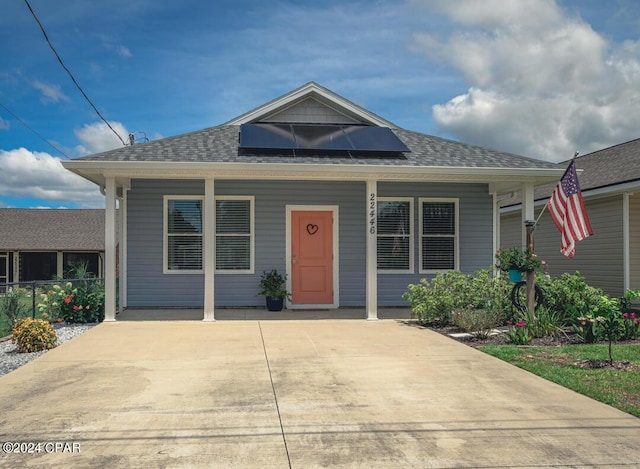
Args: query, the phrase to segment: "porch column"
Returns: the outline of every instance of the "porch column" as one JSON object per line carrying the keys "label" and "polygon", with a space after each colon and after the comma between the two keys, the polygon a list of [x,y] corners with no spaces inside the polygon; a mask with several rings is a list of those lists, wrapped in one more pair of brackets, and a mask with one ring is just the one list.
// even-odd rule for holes
{"label": "porch column", "polygon": [[631,288],[631,284],[630,280],[631,276],[630,271],[630,257],[631,253],[630,248],[630,214],[629,210],[630,194],[626,192],[622,194],[623,206],[623,284],[624,292]]}
{"label": "porch column", "polygon": [[366,227],[367,231],[366,244],[366,300],[367,320],[377,320],[377,223],[377,180],[367,180],[366,185],[366,203],[367,223]]}
{"label": "porch column", "polygon": [[[501,240],[500,231],[501,227],[500,220],[500,205],[497,193],[493,191],[492,195],[493,205],[493,250],[491,260],[492,258],[492,264],[495,264],[496,260],[494,256],[500,247],[501,243],[500,238]],[[494,274],[497,274],[498,270],[494,268]]]}
{"label": "porch column", "polygon": [[105,299],[104,310],[105,316],[104,321],[115,321],[116,309],[116,183],[114,177],[107,177],[105,181],[105,196],[106,200],[105,215],[105,276],[104,280],[105,292]]}
{"label": "porch column", "polygon": [[18,282],[22,280],[20,277],[20,252],[18,251],[14,251],[13,254],[13,274],[12,278],[13,282]]}
{"label": "porch column", "polygon": [[64,276],[64,270],[63,261],[64,257],[62,251],[58,251],[56,254],[56,267],[57,269],[56,274],[59,278],[63,278]]}
{"label": "porch column", "polygon": [[121,312],[127,307],[127,235],[127,200],[128,188],[123,186],[122,191],[122,198],[120,199],[119,212],[119,267],[118,271],[119,275],[119,308]]}
{"label": "porch column", "polygon": [[535,220],[534,201],[534,188],[533,184],[529,183],[525,183],[522,187],[522,212],[521,210],[522,220],[521,227],[522,241],[521,245],[524,247],[527,247],[527,232],[525,224],[526,220]]}
{"label": "porch column", "polygon": [[214,293],[215,261],[215,221],[216,217],[215,212],[215,202],[214,179],[210,178],[205,180],[204,219],[204,224],[203,228],[204,232],[203,241],[204,263],[204,321],[215,321],[214,308]]}

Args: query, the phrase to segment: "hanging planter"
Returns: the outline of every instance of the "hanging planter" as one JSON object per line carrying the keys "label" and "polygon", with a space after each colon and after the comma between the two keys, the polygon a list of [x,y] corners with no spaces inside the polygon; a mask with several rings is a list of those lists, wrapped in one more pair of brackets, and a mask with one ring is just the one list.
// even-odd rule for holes
{"label": "hanging planter", "polygon": [[507,249],[499,249],[496,254],[496,267],[503,272],[508,272],[509,280],[513,282],[518,282],[522,280],[522,272],[533,272],[541,266],[542,262],[530,248],[521,249],[515,247]]}
{"label": "hanging planter", "polygon": [[514,283],[522,281],[522,271],[521,271],[517,269],[510,269],[508,270],[509,280]]}

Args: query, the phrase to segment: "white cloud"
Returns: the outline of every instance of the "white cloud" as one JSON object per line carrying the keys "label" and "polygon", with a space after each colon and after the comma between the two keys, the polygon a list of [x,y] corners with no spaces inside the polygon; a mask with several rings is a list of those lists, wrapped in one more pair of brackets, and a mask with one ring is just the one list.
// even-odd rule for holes
{"label": "white cloud", "polygon": [[415,34],[413,48],[454,68],[465,76],[469,89],[446,103],[433,106],[433,118],[441,129],[463,140],[552,161],[569,159],[576,149],[584,153],[638,137],[637,123],[640,119],[640,89],[637,85],[640,75],[640,42],[628,41],[622,44],[612,43],[579,18],[571,17],[552,0],[462,0],[454,2],[440,0],[416,2],[436,9],[464,27],[464,31],[452,32],[444,40],[432,34]]}
{"label": "white cloud", "polygon": [[[92,154],[106,151],[122,147],[122,142],[104,122],[98,122],[91,124],[86,124],[81,128],[73,131],[82,144],[77,146],[76,150],[79,154],[84,155]],[[120,122],[111,121],[109,123],[113,129],[122,139],[126,144],[128,141],[128,136],[129,132]]]}
{"label": "white cloud", "polygon": [[64,94],[61,90],[59,85],[48,84],[38,80],[31,81],[33,87],[37,89],[41,92],[41,96],[40,101],[44,104],[52,103],[56,103],[60,101],[69,101],[69,97]]}
{"label": "white cloud", "polygon": [[130,50],[130,49],[124,46],[120,45],[116,47],[116,53],[120,56],[125,58],[129,58],[133,57],[133,55]]}
{"label": "white cloud", "polygon": [[20,148],[8,151],[0,150],[0,172],[3,176],[0,180],[0,195],[4,196],[37,198],[42,200],[53,201],[71,202],[83,207],[104,207],[104,199],[96,185],[63,168],[59,159],[43,152],[33,152],[24,148]]}

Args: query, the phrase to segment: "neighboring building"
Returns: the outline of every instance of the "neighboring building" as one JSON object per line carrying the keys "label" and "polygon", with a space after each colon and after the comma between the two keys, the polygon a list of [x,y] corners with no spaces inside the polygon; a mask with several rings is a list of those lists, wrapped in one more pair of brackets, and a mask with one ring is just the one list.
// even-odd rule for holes
{"label": "neighboring building", "polygon": [[63,162],[64,167],[103,187],[106,195],[106,249],[105,262],[106,320],[115,320],[116,274],[116,199],[120,203],[122,242],[120,260],[120,298],[122,307],[204,307],[204,320],[214,320],[214,307],[247,307],[264,305],[264,300],[257,296],[259,278],[263,270],[275,269],[287,274],[292,297],[287,306],[292,309],[315,308],[365,307],[367,318],[376,319],[378,306],[407,306],[402,296],[408,284],[451,268],[467,272],[491,266],[498,236],[498,196],[521,189],[532,191],[534,185],[558,180],[563,171],[555,164],[472,146],[403,129],[319,85],[311,82],[224,124],[199,131]]}
{"label": "neighboring building", "polygon": [[[637,192],[640,187],[640,139],[637,139],[575,158],[580,185],[594,235],[577,243],[574,259],[569,259],[560,253],[561,237],[547,211],[542,216],[534,233],[535,249],[539,256],[547,262],[549,273],[553,275],[579,271],[591,285],[601,288],[610,295],[621,296],[627,288],[640,289],[640,196]],[[522,244],[520,198],[515,198],[501,209],[501,245],[507,247]],[[535,213],[537,218],[556,185],[552,183],[535,187]],[[569,160],[561,165],[566,168]]]}
{"label": "neighboring building", "polygon": [[5,283],[40,280],[48,280],[54,277],[61,277],[68,271],[71,264],[81,261],[86,262],[91,273],[101,278],[103,272],[102,259],[104,252],[104,235],[105,231],[104,210],[94,209],[84,210],[68,209],[28,209],[0,208],[0,283]]}

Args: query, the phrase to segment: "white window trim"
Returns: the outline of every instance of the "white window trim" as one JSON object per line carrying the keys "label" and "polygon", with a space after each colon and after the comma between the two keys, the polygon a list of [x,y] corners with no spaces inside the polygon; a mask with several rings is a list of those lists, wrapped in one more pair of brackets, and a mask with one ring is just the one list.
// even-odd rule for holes
{"label": "white window trim", "polygon": [[[414,249],[415,245],[414,241],[415,237],[414,224],[414,197],[378,197],[378,202],[409,202],[409,215],[410,219],[409,230],[409,269],[377,269],[378,274],[411,274],[415,273],[415,262],[414,264],[415,254]],[[390,237],[393,235],[379,235],[379,229],[376,234],[376,238],[381,237]],[[376,247],[376,257],[377,255],[377,245]]]}
{"label": "white window trim", "polygon": [[[168,206],[169,200],[200,200],[204,203],[204,196],[192,195],[165,195],[163,198],[163,273],[171,275],[180,275],[203,274],[205,269],[193,270],[170,270],[168,266]],[[250,269],[240,270],[215,270],[215,274],[227,275],[230,274],[253,274],[255,271],[255,196],[216,196],[214,201],[223,200],[249,200],[250,204]],[[206,248],[204,245],[204,219],[203,221],[203,230],[202,234],[203,244],[203,253]],[[217,238],[218,234],[214,232],[214,238]]]}
{"label": "white window trim", "polygon": [[[163,274],[175,275],[177,274],[182,275],[203,274],[205,269],[191,270],[175,270],[169,269],[168,262],[169,258],[168,253],[168,241],[169,237],[168,230],[168,204],[170,200],[198,200],[202,201],[204,207],[204,197],[195,195],[190,196],[188,195],[165,195],[163,198]],[[203,249],[204,251],[204,221],[203,219],[201,238],[202,236]]]}
{"label": "white window trim", "polygon": [[454,203],[454,210],[455,232],[454,236],[448,235],[442,237],[454,237],[454,270],[459,270],[459,233],[460,229],[459,220],[459,198],[419,198],[419,227],[418,231],[419,241],[419,273],[424,274],[433,274],[441,272],[446,272],[450,269],[423,269],[423,241],[425,237],[423,233],[423,203]]}
{"label": "white window trim", "polygon": [[[225,200],[248,200],[250,204],[250,235],[249,233],[250,241],[250,268],[241,270],[215,270],[215,274],[225,275],[232,274],[254,274],[255,270],[255,196],[230,196],[216,196],[214,201]],[[220,236],[216,232],[215,236],[216,240]]]}

